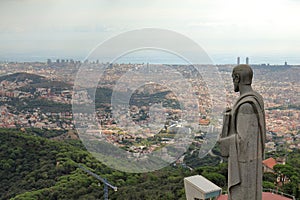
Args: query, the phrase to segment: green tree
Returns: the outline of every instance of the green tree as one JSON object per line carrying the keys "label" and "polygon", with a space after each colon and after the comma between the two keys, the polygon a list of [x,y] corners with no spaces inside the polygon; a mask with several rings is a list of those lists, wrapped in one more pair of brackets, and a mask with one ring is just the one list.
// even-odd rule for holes
{"label": "green tree", "polygon": [[274,183],[277,181],[277,178],[276,174],[269,172],[265,172],[263,175],[263,181]]}

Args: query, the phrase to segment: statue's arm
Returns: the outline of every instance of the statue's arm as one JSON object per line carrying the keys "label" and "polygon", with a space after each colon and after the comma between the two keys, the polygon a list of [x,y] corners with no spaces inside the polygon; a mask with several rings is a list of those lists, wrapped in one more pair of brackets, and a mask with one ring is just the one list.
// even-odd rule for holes
{"label": "statue's arm", "polygon": [[220,152],[223,157],[228,157],[230,153],[230,146],[234,145],[236,140],[236,135],[234,134],[231,135],[226,137],[220,138],[218,139],[219,149],[220,147]]}
{"label": "statue's arm", "polygon": [[238,145],[238,150],[240,155],[240,159],[243,160],[252,160],[256,154],[257,148],[258,148],[257,143],[257,139],[259,130],[258,123],[258,117],[254,110],[253,106],[249,103],[244,103],[246,104],[242,104],[238,110],[236,121],[238,138],[237,137]]}

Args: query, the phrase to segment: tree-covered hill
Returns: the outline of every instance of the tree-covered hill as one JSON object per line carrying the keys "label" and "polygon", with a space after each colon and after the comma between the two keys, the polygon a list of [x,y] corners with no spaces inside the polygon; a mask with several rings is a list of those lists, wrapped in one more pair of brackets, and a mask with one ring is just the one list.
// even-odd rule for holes
{"label": "tree-covered hill", "polygon": [[98,181],[81,170],[77,166],[77,162],[82,164],[96,173],[105,178],[119,188],[117,192],[111,191],[109,195],[110,199],[184,199],[183,178],[192,174],[188,169],[181,167],[169,167],[155,172],[142,174],[129,174],[113,170],[100,163],[91,156],[82,146],[78,140],[73,140],[55,141],[38,136],[31,135],[30,133],[24,133],[14,130],[7,129],[0,131],[0,176],[1,180],[0,187],[0,199],[44,199],[94,199],[103,198],[103,186],[98,187]]}
{"label": "tree-covered hill", "polygon": [[[79,163],[102,177],[107,179],[110,183],[118,187],[117,193],[109,189],[109,198],[113,200],[139,200],[141,199],[158,200],[162,199],[167,200],[184,200],[185,198],[183,179],[188,176],[200,174],[226,190],[227,176],[227,163],[218,164],[211,166],[201,166],[195,167],[193,171],[183,165],[175,166],[172,165],[157,171],[142,174],[126,173],[114,170],[104,165],[98,161],[88,152],[84,148],[79,140],[66,139],[61,141],[52,140],[44,137],[50,134],[37,133],[38,129],[30,130],[23,132],[13,129],[0,129],[0,200],[14,199],[15,200],[42,200],[103,199],[103,183],[99,186],[97,180],[78,168]],[[293,181],[280,188],[285,192],[295,195],[298,200],[299,196],[299,159],[300,151],[289,152],[287,166],[278,166],[278,173],[284,170],[289,169],[286,174]],[[264,186],[272,186],[276,179],[276,175],[264,174]]]}
{"label": "tree-covered hill", "polygon": [[5,81],[13,82],[18,83],[22,82],[26,83],[26,85],[21,87],[20,90],[25,92],[29,92],[33,93],[36,89],[37,88],[51,88],[51,89],[59,92],[60,91],[67,89],[72,89],[72,85],[61,81],[51,80],[43,76],[28,73],[24,72],[19,72],[17,73],[16,73],[0,76],[0,82]]}
{"label": "tree-covered hill", "polygon": [[[29,191],[36,191],[31,194],[41,193],[46,188],[50,189],[55,186],[66,178],[68,179],[73,177],[76,171],[75,162],[84,162],[92,168],[95,162],[87,152],[79,148],[64,142],[57,142],[36,136],[26,134],[11,130],[2,130],[0,134],[0,139],[1,143],[0,148],[0,175],[1,179],[0,194],[0,199],[8,199]],[[86,181],[92,183],[89,177],[85,177],[84,174],[78,173],[78,176],[83,176]],[[106,168],[99,163],[97,163],[97,167],[105,169]],[[20,198],[24,200],[28,198]],[[38,198],[42,200],[46,198]],[[55,188],[51,190],[55,191]]]}
{"label": "tree-covered hill", "polygon": [[39,75],[33,74],[22,72],[17,72],[19,73],[7,74],[9,75],[0,76],[0,82],[5,80],[11,82],[22,82],[28,80],[30,80],[32,84],[40,83],[45,81],[47,79],[44,77]]}

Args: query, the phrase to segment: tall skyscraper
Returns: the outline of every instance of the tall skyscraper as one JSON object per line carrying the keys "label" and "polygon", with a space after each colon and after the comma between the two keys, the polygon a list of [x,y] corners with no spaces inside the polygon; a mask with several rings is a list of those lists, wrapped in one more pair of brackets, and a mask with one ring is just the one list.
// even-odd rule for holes
{"label": "tall skyscraper", "polygon": [[240,63],[240,57],[237,57],[237,65],[241,64]]}
{"label": "tall skyscraper", "polygon": [[247,66],[249,63],[249,59],[250,58],[246,57],[246,62]]}

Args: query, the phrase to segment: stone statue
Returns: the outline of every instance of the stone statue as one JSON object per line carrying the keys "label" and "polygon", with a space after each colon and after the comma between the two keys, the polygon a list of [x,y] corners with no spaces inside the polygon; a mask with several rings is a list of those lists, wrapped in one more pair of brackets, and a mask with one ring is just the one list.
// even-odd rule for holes
{"label": "stone statue", "polygon": [[222,156],[228,157],[228,200],[262,200],[262,161],[264,154],[265,137],[266,132],[265,123],[265,118],[263,98],[251,88],[253,72],[250,66],[242,64],[234,67],[232,74],[233,83],[235,92],[240,92],[240,96],[235,103],[232,109],[227,109],[224,116],[224,120],[223,129],[218,142],[220,146]]}

